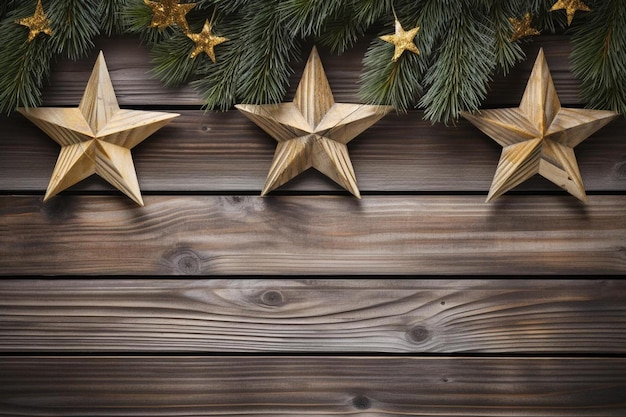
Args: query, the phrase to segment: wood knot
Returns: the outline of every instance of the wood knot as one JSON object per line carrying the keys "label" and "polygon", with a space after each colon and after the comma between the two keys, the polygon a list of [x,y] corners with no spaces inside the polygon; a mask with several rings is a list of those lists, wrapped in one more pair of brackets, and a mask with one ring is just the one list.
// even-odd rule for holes
{"label": "wood knot", "polygon": [[363,410],[363,409],[367,409],[371,407],[371,402],[368,397],[361,395],[357,395],[359,396],[354,397],[352,401],[352,403],[355,408]]}
{"label": "wood knot", "polygon": [[407,338],[413,343],[421,343],[428,339],[430,335],[428,329],[423,326],[415,326],[407,331]]}
{"label": "wood knot", "polygon": [[188,275],[195,275],[200,273],[202,269],[202,260],[198,253],[190,249],[178,249],[169,253],[164,256],[167,266],[172,269],[175,274]]}
{"label": "wood knot", "polygon": [[285,300],[283,294],[276,290],[268,290],[261,295],[261,301],[265,304],[269,306],[279,306],[284,304]]}

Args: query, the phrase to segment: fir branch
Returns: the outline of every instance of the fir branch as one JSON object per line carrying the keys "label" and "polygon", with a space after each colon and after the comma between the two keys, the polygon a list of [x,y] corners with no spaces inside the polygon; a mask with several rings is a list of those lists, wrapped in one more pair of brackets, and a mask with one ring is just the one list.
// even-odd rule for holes
{"label": "fir branch", "polygon": [[589,107],[613,110],[626,115],[626,3],[622,0],[605,0],[595,2],[590,6],[592,10],[583,23],[576,26],[573,30],[571,60],[573,73],[581,80],[581,96],[583,101],[587,103]]}
{"label": "fir branch", "polygon": [[[511,6],[516,3],[512,2],[507,5],[503,5],[499,0],[492,0],[491,11],[492,9],[492,18],[490,21],[495,37],[495,44],[496,70],[502,74],[506,75],[513,66],[525,58],[525,54],[520,46],[519,42],[511,42],[512,28],[509,18],[513,16],[520,15],[518,10]],[[524,11],[522,14],[529,13],[528,11]],[[517,2],[519,4],[525,2]]]}
{"label": "fir branch", "polygon": [[46,9],[46,13],[51,23],[54,33],[51,39],[51,44],[55,53],[62,54],[73,60],[79,59],[91,50],[94,46],[93,39],[100,31],[101,20],[99,0],[58,0]]}
{"label": "fir branch", "polygon": [[25,4],[14,10],[7,12],[7,16],[0,24],[0,39],[4,42],[0,50],[0,112],[10,112],[19,107],[35,107],[41,103],[41,88],[49,73],[53,53],[50,44],[50,37],[43,35],[39,35],[31,42],[27,42],[28,29],[15,23],[16,19],[22,18],[32,15],[35,4]]}
{"label": "fir branch", "polygon": [[466,0],[456,0],[455,8],[458,12],[452,15],[448,25],[448,32],[442,40],[436,55],[434,63],[427,73],[424,80],[427,89],[419,104],[425,108],[425,117],[431,121],[448,123],[458,118],[460,112],[464,110],[472,111],[477,109],[486,96],[488,84],[495,66],[494,39],[494,34],[485,17],[486,13],[470,1]]}
{"label": "fir branch", "polygon": [[299,36],[304,37],[319,33],[321,29],[329,17],[337,15],[343,7],[345,0],[335,0],[331,1],[325,0],[284,0],[277,3],[276,11],[283,25],[293,31]]}
{"label": "fir branch", "polygon": [[256,104],[278,103],[284,98],[289,75],[293,73],[290,63],[299,56],[299,49],[293,31],[276,18],[275,11],[281,0],[271,0],[252,4],[245,9],[242,14],[242,21],[246,23],[246,30],[240,33],[242,41],[241,57],[237,78],[239,82],[237,89],[237,96],[243,103]]}
{"label": "fir branch", "polygon": [[103,32],[110,36],[114,33],[122,33],[125,29],[125,21],[122,17],[124,9],[129,8],[130,0],[101,0],[99,14],[102,18],[101,28]]}
{"label": "fir branch", "polygon": [[193,43],[183,32],[177,31],[171,37],[155,45],[151,51],[152,63],[155,65],[151,73],[158,78],[168,87],[174,87],[185,83],[189,81],[197,68],[199,60],[206,58],[203,53],[194,59],[190,59],[190,54],[193,49]]}

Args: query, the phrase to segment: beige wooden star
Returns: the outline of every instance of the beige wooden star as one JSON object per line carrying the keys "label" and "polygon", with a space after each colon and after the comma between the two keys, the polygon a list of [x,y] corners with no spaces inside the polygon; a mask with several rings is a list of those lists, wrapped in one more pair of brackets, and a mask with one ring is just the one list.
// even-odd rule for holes
{"label": "beige wooden star", "polygon": [[379,120],[391,110],[392,106],[379,106],[341,103],[335,103],[329,84],[316,48],[314,47],[308,60],[294,98],[293,102],[267,105],[257,105],[241,104],[234,106],[239,110],[278,142],[273,161],[261,195],[265,195],[311,167],[315,168],[333,180],[360,199],[360,193],[357,186],[355,174],[348,154],[347,143]]}
{"label": "beige wooden star", "polygon": [[216,61],[214,47],[224,42],[228,41],[228,39],[224,37],[214,36],[212,33],[212,24],[207,19],[201,32],[197,34],[189,33],[187,35],[195,44],[195,49],[190,53],[190,58],[195,58],[198,54],[205,52],[215,64]]}
{"label": "beige wooden star", "polygon": [[38,0],[34,15],[26,18],[16,20],[16,23],[25,26],[29,28],[29,32],[28,41],[32,42],[39,33],[43,33],[49,36],[51,36],[53,32],[50,26],[50,23],[46,16],[42,5],[41,0]]}
{"label": "beige wooden star", "polygon": [[170,113],[124,110],[119,108],[102,51],[100,53],[78,108],[20,108],[19,111],[47,134],[62,147],[45,196],[44,201],[93,174],[97,174],[142,206],[143,204],[130,150],[135,146],[179,115]]}
{"label": "beige wooden star", "polygon": [[158,2],[147,0],[143,2],[153,10],[153,17],[151,23],[151,27],[157,27],[162,30],[174,24],[178,25],[185,33],[189,31],[188,24],[186,18],[186,14],[195,7],[196,3],[179,4],[177,0],[162,0]]}
{"label": "beige wooden star", "polygon": [[476,114],[462,112],[462,116],[504,147],[487,199],[491,201],[535,175],[539,174],[567,191],[582,201],[586,201],[586,195],[573,148],[619,115],[615,112],[598,110],[566,108],[561,107],[542,48],[539,53],[519,107],[513,108],[483,110]]}
{"label": "beige wooden star", "polygon": [[416,27],[407,31],[403,29],[400,22],[396,19],[395,22],[395,33],[392,35],[386,35],[379,37],[384,41],[393,44],[395,48],[393,58],[392,56],[392,61],[396,62],[405,50],[418,54],[420,53],[414,42],[414,39],[421,27]]}
{"label": "beige wooden star", "polygon": [[550,11],[565,9],[567,14],[568,25],[571,25],[576,11],[592,11],[583,1],[579,0],[559,0],[551,7]]}
{"label": "beige wooden star", "polygon": [[513,33],[511,39],[512,42],[516,41],[520,39],[528,36],[539,35],[540,33],[538,30],[532,27],[532,17],[530,13],[526,13],[523,19],[512,18],[508,18],[513,28]]}

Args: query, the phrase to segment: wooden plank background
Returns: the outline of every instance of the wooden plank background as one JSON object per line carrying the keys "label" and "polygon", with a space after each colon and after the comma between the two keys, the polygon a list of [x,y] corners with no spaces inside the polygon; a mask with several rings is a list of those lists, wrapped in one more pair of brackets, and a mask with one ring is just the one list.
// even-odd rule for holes
{"label": "wooden plank background", "polygon": [[[626,119],[620,118],[575,148],[590,203],[585,205],[542,178],[534,178],[492,203],[484,203],[502,148],[464,120],[451,127],[424,121],[421,110],[389,115],[348,144],[363,199],[358,201],[315,170],[309,171],[266,197],[259,197],[276,143],[236,111],[204,112],[197,94],[189,88],[166,89],[149,76],[150,55],[136,38],[102,38],[91,56],[76,62],[59,60],[43,95],[47,106],[77,106],[99,49],[103,49],[121,107],[178,112],[183,114],[132,151],[146,207],[141,208],[95,175],[43,204],[42,198],[58,154],[58,145],[18,114],[0,116],[0,282],[0,416],[366,416],[626,416],[626,282],[619,279],[626,271]],[[541,35],[525,46],[528,58],[505,77],[496,77],[483,107],[517,107],[538,49],[543,46],[561,102],[565,107],[581,107],[578,83],[569,70],[569,37]],[[337,102],[356,102],[361,59],[368,43],[360,43],[341,57],[319,50]],[[285,102],[292,97],[311,45],[306,45],[295,68]],[[200,275],[192,279],[172,275]]]}

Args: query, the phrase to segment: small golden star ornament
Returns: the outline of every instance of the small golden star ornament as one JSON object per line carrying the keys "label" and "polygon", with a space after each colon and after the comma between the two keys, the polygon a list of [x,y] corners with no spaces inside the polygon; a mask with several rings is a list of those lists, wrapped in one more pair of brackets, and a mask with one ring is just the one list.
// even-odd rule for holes
{"label": "small golden star ornament", "polygon": [[393,44],[395,48],[392,60],[393,62],[397,61],[405,50],[412,52],[419,55],[420,52],[414,42],[414,39],[421,27],[416,27],[407,31],[403,29],[401,24],[396,18],[395,23],[395,34],[391,35],[386,35],[379,37],[384,41]]}
{"label": "small golden star ornament", "polygon": [[190,58],[194,58],[200,53],[204,52],[211,58],[212,62],[216,62],[214,47],[224,42],[228,41],[228,39],[224,37],[214,36],[212,33],[212,24],[207,19],[201,32],[197,34],[191,33],[187,33],[187,35],[195,44],[195,49],[190,53]]}
{"label": "small golden star ornament", "polygon": [[261,105],[238,104],[234,106],[278,142],[273,161],[262,194],[263,195],[284,184],[309,168],[314,167],[359,198],[360,194],[356,182],[355,174],[348,154],[347,143],[378,121],[391,110],[392,106],[382,106],[335,103],[329,84],[316,48],[314,47],[309,57],[292,103]]}
{"label": "small golden star ornament", "polygon": [[50,26],[50,23],[46,16],[42,5],[41,0],[38,0],[34,15],[26,18],[16,20],[16,23],[28,27],[29,29],[28,41],[32,42],[39,33],[43,33],[49,36],[51,36],[53,32]]}
{"label": "small golden star ornament", "polygon": [[532,17],[530,13],[526,13],[523,19],[512,18],[508,18],[513,28],[513,34],[510,40],[513,42],[528,36],[539,35],[540,33],[539,31],[531,26],[532,21]]}
{"label": "small golden star ornament", "polygon": [[130,150],[179,115],[170,113],[127,110],[120,110],[102,52],[100,53],[78,108],[19,108],[20,112],[47,134],[62,147],[44,199],[45,201],[65,189],[94,174],[99,175],[140,205],[144,206]]}
{"label": "small golden star ornament", "polygon": [[618,113],[609,111],[561,107],[544,54],[541,48],[535,63],[519,107],[511,108],[483,110],[475,114],[462,111],[462,116],[501,145],[503,149],[487,199],[491,201],[537,174],[551,181],[582,201],[586,201],[586,196],[574,151],[574,147],[616,118]]}
{"label": "small golden star ornament", "polygon": [[592,11],[583,1],[579,0],[559,0],[551,7],[550,11],[565,9],[567,14],[568,25],[571,25],[576,11]]}
{"label": "small golden star ornament", "polygon": [[188,32],[189,30],[188,24],[186,18],[186,14],[195,7],[196,3],[179,4],[177,0],[162,0],[159,2],[147,0],[143,2],[153,10],[153,17],[151,23],[151,27],[157,27],[162,30],[174,24],[178,25],[184,32]]}

